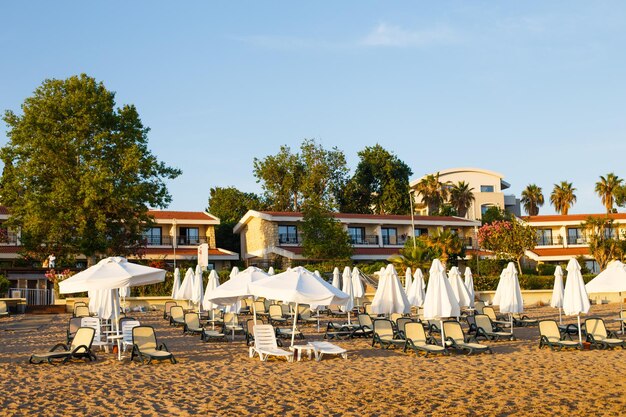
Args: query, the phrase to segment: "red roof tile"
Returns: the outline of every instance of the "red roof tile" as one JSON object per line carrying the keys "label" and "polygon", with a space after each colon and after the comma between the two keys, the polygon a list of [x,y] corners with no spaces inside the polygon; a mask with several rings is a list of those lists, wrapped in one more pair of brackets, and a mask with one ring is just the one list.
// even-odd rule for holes
{"label": "red roof tile", "polygon": [[[375,247],[373,248],[353,248],[353,255],[391,255],[399,253],[400,248],[385,248]],[[291,252],[298,255],[302,254],[304,248],[300,247],[281,247],[281,249]]]}
{"label": "red roof tile", "polygon": [[13,253],[18,253],[22,250],[22,246],[4,246],[0,245],[0,253],[6,253],[4,254]]}
{"label": "red roof tile", "polygon": [[[147,255],[173,255],[174,253],[173,248],[157,248],[151,247],[146,249],[142,252]],[[197,255],[197,248],[176,248],[176,255]],[[219,249],[209,249],[208,253],[210,257],[211,256],[217,256],[230,255],[229,253],[220,251]]]}
{"label": "red roof tile", "polygon": [[[332,213],[333,217],[338,218],[365,219],[397,220],[404,220],[411,221],[411,215],[385,215],[369,214],[347,213]],[[447,216],[415,216],[414,218],[416,222],[422,221],[442,221],[465,222],[470,222],[470,220],[457,217]],[[287,212],[265,211],[260,212],[271,216],[284,217],[301,217],[304,215],[300,212]]]}
{"label": "red roof tile", "polygon": [[611,213],[609,214],[579,214],[557,215],[549,215],[527,216],[523,216],[522,219],[528,222],[538,222],[581,221],[586,221],[588,217],[601,218],[608,217],[615,220],[619,219],[621,220],[626,219],[626,213]]}
{"label": "red roof tile", "polygon": [[9,213],[8,208],[4,206],[0,206],[0,215],[8,215]]}
{"label": "red roof tile", "polygon": [[217,220],[217,218],[205,212],[176,211],[150,210],[149,213],[151,215],[156,219],[179,220]]}
{"label": "red roof tile", "polygon": [[570,247],[568,248],[553,248],[533,249],[532,252],[536,254],[540,257],[559,256],[573,256],[588,255],[590,252],[588,247]]}

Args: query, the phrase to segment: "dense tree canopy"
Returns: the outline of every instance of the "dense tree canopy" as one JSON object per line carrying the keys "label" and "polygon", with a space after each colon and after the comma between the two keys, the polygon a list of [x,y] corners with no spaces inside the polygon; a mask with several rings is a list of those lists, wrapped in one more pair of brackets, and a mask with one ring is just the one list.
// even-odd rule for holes
{"label": "dense tree canopy", "polygon": [[309,202],[303,206],[302,238],[303,256],[309,259],[322,260],[348,260],[352,254],[352,248],[349,236],[342,226],[340,222],[335,219],[329,211],[322,206],[313,202]]}
{"label": "dense tree canopy", "polygon": [[378,144],[372,147],[367,147],[358,153],[360,161],[353,176],[346,185],[341,202],[341,211],[353,213],[393,214],[410,214],[409,177],[413,173],[409,166],[403,162],[395,155]]}
{"label": "dense tree canopy", "polygon": [[415,190],[416,190],[417,194],[421,196],[422,202],[428,209],[428,213],[431,215],[438,215],[440,208],[448,199],[449,191],[448,186],[440,181],[440,175],[438,171],[436,174],[430,174],[422,178],[418,183]]}
{"label": "dense tree canopy", "polygon": [[486,224],[481,227],[478,232],[478,239],[480,247],[493,252],[500,259],[516,260],[519,269],[521,275],[520,259],[524,256],[526,250],[530,250],[535,247],[537,238],[535,228],[525,225],[515,220],[510,221],[495,221],[490,224]]}
{"label": "dense tree canopy", "polygon": [[148,128],[143,126],[135,107],[129,104],[116,109],[115,95],[94,79],[83,74],[63,80],[48,79],[22,104],[22,116],[8,110],[3,118],[7,125],[9,142],[0,151],[4,169],[0,185],[0,201],[10,208],[12,214],[7,222],[10,227],[20,227],[23,245],[28,253],[40,259],[53,252],[59,257],[70,257],[81,253],[90,257],[102,254],[122,255],[137,252],[142,245],[142,233],[151,220],[148,214],[148,207],[165,207],[171,199],[164,181],[179,176],[181,172],[160,162],[148,149]]}

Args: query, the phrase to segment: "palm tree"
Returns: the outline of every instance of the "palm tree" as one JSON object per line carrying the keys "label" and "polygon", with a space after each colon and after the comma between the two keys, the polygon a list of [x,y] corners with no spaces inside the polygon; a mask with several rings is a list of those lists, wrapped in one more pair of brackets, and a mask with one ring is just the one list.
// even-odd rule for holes
{"label": "palm tree", "polygon": [[426,176],[420,180],[416,187],[416,191],[422,198],[423,203],[428,207],[429,215],[438,212],[440,206],[446,201],[448,193],[446,186],[439,181],[439,172],[432,174]]}
{"label": "palm tree", "polygon": [[521,202],[523,205],[525,211],[531,216],[535,216],[539,214],[539,207],[543,206],[544,202],[544,197],[542,193],[542,188],[534,184],[529,184],[522,192]]}
{"label": "palm tree", "polygon": [[560,184],[554,184],[554,188],[551,194],[550,198],[550,202],[554,207],[556,211],[563,215],[567,215],[570,208],[576,201],[577,197],[574,193],[577,189],[573,187],[573,184],[562,180]]}
{"label": "palm tree", "polygon": [[620,178],[613,173],[610,173],[605,176],[600,176],[600,181],[597,182],[595,186],[595,191],[601,198],[602,203],[605,207],[608,214],[612,211],[615,198],[616,194],[622,183],[623,179]]}
{"label": "palm tree", "polygon": [[456,184],[451,186],[449,190],[450,196],[450,201],[453,207],[456,207],[457,215],[461,217],[465,217],[470,206],[471,206],[475,199],[473,192],[474,188],[470,188],[469,184],[463,181],[461,181]]}
{"label": "palm tree", "polygon": [[454,257],[464,254],[464,249],[463,244],[459,236],[455,233],[448,229],[444,230],[441,230],[432,235],[428,235],[425,239],[426,247],[430,248],[435,255],[439,258],[444,266],[445,267],[450,257]]}

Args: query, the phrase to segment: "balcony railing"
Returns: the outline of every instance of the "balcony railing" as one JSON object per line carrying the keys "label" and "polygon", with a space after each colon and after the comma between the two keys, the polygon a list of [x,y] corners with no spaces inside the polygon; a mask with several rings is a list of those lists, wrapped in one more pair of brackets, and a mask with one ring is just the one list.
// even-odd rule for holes
{"label": "balcony railing", "polygon": [[537,246],[547,246],[558,245],[562,245],[562,237],[560,236],[538,236],[537,241]]}
{"label": "balcony railing", "polygon": [[356,245],[378,245],[378,236],[376,235],[369,235],[365,236],[351,236],[350,238],[351,244]]}
{"label": "balcony railing", "polygon": [[465,248],[474,248],[474,239],[471,237],[465,237],[467,238],[462,238],[461,240]]}
{"label": "balcony railing", "polygon": [[[210,238],[206,237],[199,237],[179,236],[176,238],[177,246],[197,246],[206,243],[210,245]],[[167,246],[172,247],[174,241],[173,237],[169,236],[152,236],[150,237],[145,237],[144,240],[146,246]]]}
{"label": "balcony railing", "polygon": [[301,244],[301,238],[296,234],[292,234],[286,233],[288,234],[280,234],[278,235],[279,239],[279,244],[285,244],[294,245]]}
{"label": "balcony railing", "polygon": [[8,246],[17,245],[18,243],[18,235],[13,233],[0,233],[0,245],[4,246]]}
{"label": "balcony railing", "polygon": [[587,240],[585,237],[579,236],[569,236],[568,235],[567,240],[568,245],[584,245],[588,244]]}

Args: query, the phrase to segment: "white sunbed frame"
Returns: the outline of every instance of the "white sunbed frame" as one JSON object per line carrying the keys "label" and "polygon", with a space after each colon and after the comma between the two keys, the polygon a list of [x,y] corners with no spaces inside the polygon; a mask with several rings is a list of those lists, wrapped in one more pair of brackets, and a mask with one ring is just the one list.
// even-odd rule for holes
{"label": "white sunbed frame", "polygon": [[293,362],[294,354],[278,347],[273,326],[271,325],[253,325],[254,339],[254,346],[249,347],[249,354],[250,358],[253,358],[255,354],[258,354],[261,361],[266,361],[269,356],[285,357],[288,362]]}
{"label": "white sunbed frame", "polygon": [[347,359],[347,350],[329,342],[323,341],[314,342],[308,342],[313,348],[314,353],[316,361],[320,361],[324,354],[340,355],[343,359]]}

